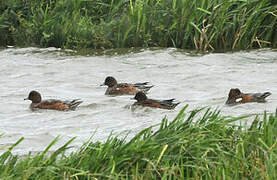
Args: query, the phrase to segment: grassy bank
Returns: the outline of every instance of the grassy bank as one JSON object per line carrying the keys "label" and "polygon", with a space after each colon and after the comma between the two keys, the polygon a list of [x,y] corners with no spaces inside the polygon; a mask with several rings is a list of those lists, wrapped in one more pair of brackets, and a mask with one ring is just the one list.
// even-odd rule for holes
{"label": "grassy bank", "polygon": [[276,139],[277,121],[277,114],[258,117],[252,117],[254,120],[250,127],[246,128],[232,123],[243,118],[222,117],[219,111],[203,110],[194,110],[190,112],[185,112],[186,106],[171,123],[167,119],[163,119],[158,129],[153,132],[151,127],[143,130],[130,140],[121,139],[116,137],[110,137],[104,142],[89,142],[81,147],[78,151],[66,156],[64,153],[70,146],[70,141],[50,155],[46,155],[49,150],[56,140],[47,147],[44,152],[34,156],[29,156],[19,159],[18,157],[11,154],[12,147],[5,153],[0,156],[0,177],[7,179],[89,179],[93,178],[102,179],[162,179],[182,179],[186,178],[191,179],[277,179],[277,169],[276,165],[277,159],[277,143]]}
{"label": "grassy bank", "polygon": [[86,48],[111,48],[134,47],[173,47],[185,49],[195,49],[203,51],[208,50],[217,50],[244,49],[264,47],[277,47],[277,4],[275,0],[213,0],[116,0],[47,0],[43,1],[31,0],[2,0],[0,3],[0,46],[14,45],[19,46],[34,46],[47,47],[52,46],[56,47],[77,49]]}

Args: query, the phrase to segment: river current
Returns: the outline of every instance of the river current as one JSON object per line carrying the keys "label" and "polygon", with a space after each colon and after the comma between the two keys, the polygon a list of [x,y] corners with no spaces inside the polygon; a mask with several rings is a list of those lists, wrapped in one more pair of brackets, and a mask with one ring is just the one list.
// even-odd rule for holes
{"label": "river current", "polygon": [[[190,104],[187,111],[197,108],[209,106],[213,109],[220,109],[222,114],[228,116],[237,116],[249,114],[261,114],[265,111],[270,113],[275,112],[277,105],[277,51],[270,49],[222,53],[212,53],[203,55],[175,49],[145,49],[135,50],[129,49],[124,52],[115,50],[97,55],[90,53],[83,55],[77,54],[72,51],[53,48],[9,48],[0,50],[0,95],[1,99],[0,114],[0,149],[2,153],[8,147],[22,137],[26,138],[14,149],[15,153],[24,154],[30,152],[38,152],[44,150],[55,137],[60,136],[60,139],[54,148],[62,145],[72,137],[77,137],[73,143],[74,147],[79,147],[93,135],[92,141],[105,141],[112,131],[115,134],[128,131],[130,137],[146,127],[160,123],[163,117],[167,116],[171,121],[185,105]],[[128,82],[132,83],[149,81],[154,86],[147,95],[152,98],[161,99],[174,98],[181,103],[173,110],[168,110],[148,108],[130,108],[134,101],[129,98],[133,96],[122,96],[112,97],[104,95],[106,87],[100,87],[106,76],[114,76],[118,82]],[[55,98],[64,100],[79,98],[85,101],[74,111],[63,112],[50,110],[41,110],[33,112],[28,108],[31,101],[23,101],[31,90],[38,90],[42,95],[43,99]],[[225,102],[230,88],[240,88],[242,92],[264,92],[268,91],[273,94],[267,98],[268,103],[250,103],[233,106],[226,106]],[[251,118],[243,124],[251,123]]]}

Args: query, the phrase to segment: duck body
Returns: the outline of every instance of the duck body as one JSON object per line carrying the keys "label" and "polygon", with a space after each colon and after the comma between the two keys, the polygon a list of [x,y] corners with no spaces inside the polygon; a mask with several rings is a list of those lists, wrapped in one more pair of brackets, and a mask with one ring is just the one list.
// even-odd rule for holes
{"label": "duck body", "polygon": [[271,94],[270,92],[258,93],[243,93],[237,88],[233,89],[232,88],[229,92],[228,98],[226,102],[226,104],[230,105],[235,104],[247,103],[251,102],[255,102],[262,103],[266,102],[266,97],[270,96]]}
{"label": "duck body", "polygon": [[134,98],[135,99],[138,101],[133,104],[135,106],[139,105],[140,106],[151,107],[165,109],[173,109],[181,102],[175,103],[172,102],[176,99],[160,100],[150,99],[142,92],[137,92]]}
{"label": "duck body", "polygon": [[63,111],[71,110],[75,110],[77,106],[83,102],[79,99],[69,100],[64,101],[55,99],[51,99],[41,100],[41,96],[39,92],[35,91],[31,91],[29,94],[28,98],[25,98],[25,100],[30,100],[33,102],[30,104],[30,108],[31,110],[40,109],[47,109]]}
{"label": "duck body", "polygon": [[106,85],[108,86],[107,91],[106,89],[105,95],[134,95],[138,92],[141,91],[145,93],[146,93],[154,86],[149,85],[148,86],[149,82],[137,83],[132,84],[130,83],[117,83],[116,79],[114,77],[108,76],[105,80],[105,82],[100,86]]}

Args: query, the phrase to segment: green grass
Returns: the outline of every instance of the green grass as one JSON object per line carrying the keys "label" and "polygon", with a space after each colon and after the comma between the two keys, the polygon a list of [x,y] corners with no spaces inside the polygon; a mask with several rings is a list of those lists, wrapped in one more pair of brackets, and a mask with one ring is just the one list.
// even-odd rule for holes
{"label": "green grass", "polygon": [[[22,139],[20,140],[6,152],[0,156],[0,177],[7,179],[90,179],[94,178],[101,179],[277,179],[277,169],[276,165],[277,161],[277,140],[276,136],[277,124],[277,114],[266,114],[254,117],[223,117],[218,110],[213,111],[209,109],[197,109],[187,113],[185,106],[174,120],[170,121],[164,118],[159,126],[147,128],[138,133],[136,136],[129,140],[122,138],[110,136],[105,142],[94,142],[90,141],[85,144],[77,151],[67,155],[65,153],[73,139],[52,153],[48,153],[50,149],[57,140],[56,138],[43,152],[36,155],[29,155],[26,157],[20,157],[12,155],[11,151]],[[241,120],[254,119],[249,128],[241,125],[236,125]]]}
{"label": "green grass", "polygon": [[201,51],[241,49],[259,48],[266,47],[277,47],[277,3],[273,0],[158,0],[49,0],[43,1],[31,0],[2,0],[0,3],[0,46],[14,45],[19,46],[34,46],[47,47],[52,46],[56,47],[77,49],[90,48],[98,49],[138,47],[173,47],[185,49],[195,49]]}

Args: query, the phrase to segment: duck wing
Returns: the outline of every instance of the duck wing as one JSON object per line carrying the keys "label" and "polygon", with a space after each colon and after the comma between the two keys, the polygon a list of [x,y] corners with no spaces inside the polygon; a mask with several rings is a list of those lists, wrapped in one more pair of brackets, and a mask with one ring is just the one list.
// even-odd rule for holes
{"label": "duck wing", "polygon": [[61,102],[68,106],[70,110],[75,110],[77,106],[81,104],[83,101],[79,99],[75,99],[71,100],[63,101]]}
{"label": "duck wing", "polygon": [[132,87],[132,85],[127,83],[120,83],[115,86],[113,87],[116,88],[128,88]]}
{"label": "duck wing", "polygon": [[256,93],[252,94],[253,97],[256,101],[261,102],[265,102],[265,98],[271,95],[271,93],[270,92],[266,92],[264,93]]}
{"label": "duck wing", "polygon": [[139,83],[131,84],[137,87],[138,86],[144,86],[149,84],[149,82],[142,82],[144,83]]}
{"label": "duck wing", "polygon": [[168,109],[172,109],[175,108],[179,103],[180,105],[180,102],[174,103],[172,102],[176,99],[172,98],[174,99],[163,100],[159,100],[156,102],[158,102],[163,106],[170,108]]}
{"label": "duck wing", "polygon": [[153,87],[155,87],[153,85],[149,85],[148,86],[149,82],[145,82],[141,83],[136,83],[131,85],[146,93],[147,92]]}

